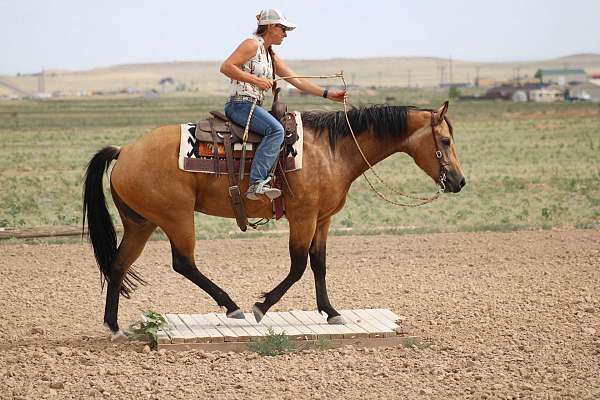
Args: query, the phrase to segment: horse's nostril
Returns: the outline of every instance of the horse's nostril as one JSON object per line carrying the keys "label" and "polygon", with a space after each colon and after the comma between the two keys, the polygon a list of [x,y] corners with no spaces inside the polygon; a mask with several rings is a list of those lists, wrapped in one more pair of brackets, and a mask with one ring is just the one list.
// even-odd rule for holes
{"label": "horse's nostril", "polygon": [[460,180],[459,184],[461,188],[465,186],[466,182],[464,177]]}

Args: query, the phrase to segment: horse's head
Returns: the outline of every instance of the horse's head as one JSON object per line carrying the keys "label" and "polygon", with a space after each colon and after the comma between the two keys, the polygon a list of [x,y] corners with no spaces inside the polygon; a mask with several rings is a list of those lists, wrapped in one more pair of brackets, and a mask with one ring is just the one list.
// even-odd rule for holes
{"label": "horse's head", "polygon": [[440,185],[443,191],[456,193],[460,191],[465,184],[465,178],[456,151],[452,127],[445,116],[448,109],[448,102],[446,101],[438,111],[432,111],[429,119],[421,129],[413,134],[415,139],[410,153],[417,165],[422,169],[433,179]]}

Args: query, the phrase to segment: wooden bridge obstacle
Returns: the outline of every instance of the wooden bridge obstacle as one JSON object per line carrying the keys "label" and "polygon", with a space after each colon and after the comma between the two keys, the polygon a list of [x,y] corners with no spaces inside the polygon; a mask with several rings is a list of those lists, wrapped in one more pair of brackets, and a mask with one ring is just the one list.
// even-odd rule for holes
{"label": "wooden bridge obstacle", "polygon": [[208,351],[248,351],[250,342],[262,341],[270,332],[284,335],[294,342],[298,348],[309,348],[320,342],[326,342],[328,347],[338,347],[346,345],[353,345],[363,347],[388,346],[400,345],[412,339],[408,335],[406,325],[402,324],[400,317],[387,309],[355,309],[339,311],[347,323],[343,325],[329,325],[325,317],[316,311],[304,311],[298,310],[282,312],[268,312],[259,324],[251,313],[245,313],[245,319],[229,319],[222,313],[194,314],[163,314],[168,323],[166,329],[158,331],[157,349],[178,350],[202,349]]}

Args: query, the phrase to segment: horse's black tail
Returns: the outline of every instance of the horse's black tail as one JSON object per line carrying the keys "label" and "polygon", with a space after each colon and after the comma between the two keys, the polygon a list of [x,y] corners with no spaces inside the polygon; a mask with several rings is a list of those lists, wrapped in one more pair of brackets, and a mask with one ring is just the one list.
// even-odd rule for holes
{"label": "horse's black tail", "polygon": [[[105,280],[110,284],[112,267],[117,255],[117,238],[114,226],[106,205],[106,201],[103,189],[103,176],[112,161],[118,157],[120,149],[116,147],[107,146],[96,153],[89,163],[85,175],[83,199],[83,228],[85,228],[86,215],[88,222],[88,238],[92,245],[97,263],[101,273],[101,283],[103,288]],[[128,298],[130,290],[137,286],[126,276],[120,290],[121,294]],[[133,279],[143,283],[142,279],[131,269],[128,273]]]}

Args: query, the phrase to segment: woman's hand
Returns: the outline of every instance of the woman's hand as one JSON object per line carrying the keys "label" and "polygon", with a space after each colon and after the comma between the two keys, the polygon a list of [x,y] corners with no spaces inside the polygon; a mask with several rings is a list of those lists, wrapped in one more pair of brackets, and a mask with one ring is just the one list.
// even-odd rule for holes
{"label": "woman's hand", "polygon": [[260,88],[260,89],[265,91],[271,89],[273,85],[273,80],[268,79],[263,77],[256,77],[254,81],[254,84]]}
{"label": "woman's hand", "polygon": [[343,101],[347,96],[347,92],[345,91],[333,90],[328,92],[327,97],[329,99],[333,101],[339,102],[343,102]]}

